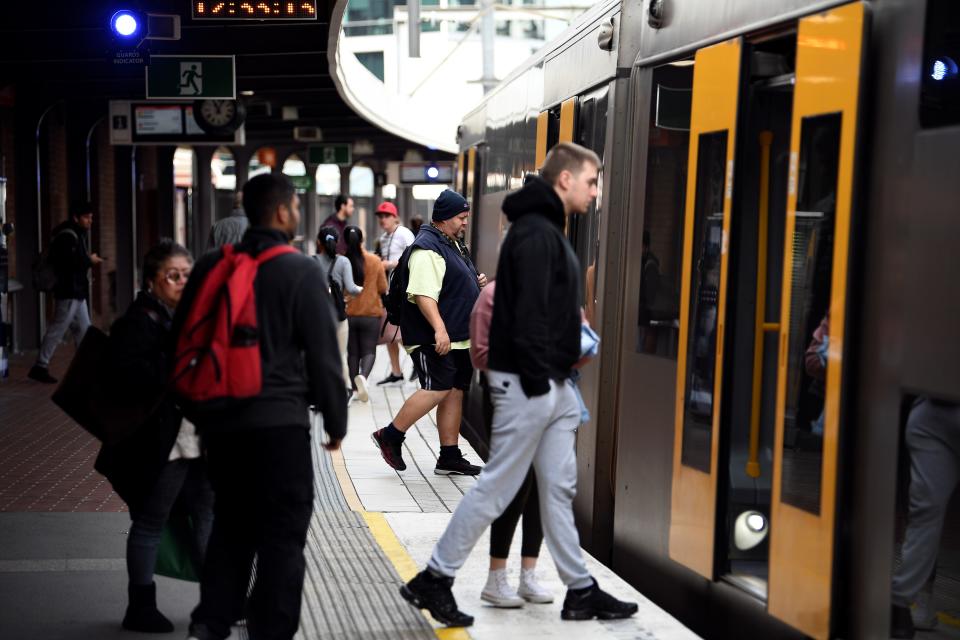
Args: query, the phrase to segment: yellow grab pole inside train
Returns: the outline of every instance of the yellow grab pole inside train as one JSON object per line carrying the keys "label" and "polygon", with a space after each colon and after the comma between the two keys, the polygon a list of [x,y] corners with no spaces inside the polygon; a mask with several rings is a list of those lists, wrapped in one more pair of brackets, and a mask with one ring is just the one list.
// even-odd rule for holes
{"label": "yellow grab pole inside train", "polygon": [[766,331],[779,331],[779,323],[765,323],[766,309],[768,221],[769,213],[770,156],[773,137],[772,131],[762,131],[759,137],[761,152],[757,262],[757,282],[753,371],[752,406],[749,439],[749,453],[746,465],[746,473],[749,477],[756,478],[760,477],[759,451],[760,431],[760,414],[761,410],[764,336]]}

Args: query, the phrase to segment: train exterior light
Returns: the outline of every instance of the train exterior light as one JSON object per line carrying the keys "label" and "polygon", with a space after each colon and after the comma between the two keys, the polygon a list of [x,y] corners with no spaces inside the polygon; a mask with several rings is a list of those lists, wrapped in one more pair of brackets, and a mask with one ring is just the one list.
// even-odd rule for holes
{"label": "train exterior light", "polygon": [[439,176],[440,172],[438,167],[434,166],[427,167],[426,173],[427,177],[432,180],[436,180]]}
{"label": "train exterior light", "polygon": [[766,518],[760,511],[750,510],[742,513],[736,518],[733,529],[734,546],[741,551],[746,551],[755,547],[761,543],[767,536],[769,529]]}
{"label": "train exterior light", "polygon": [[953,76],[956,76],[958,72],[957,64],[949,57],[944,56],[935,60],[932,65],[931,78],[936,81],[941,81]]}
{"label": "train exterior light", "polygon": [[110,22],[111,29],[117,36],[127,39],[136,37],[139,33],[141,29],[141,22],[138,16],[134,12],[127,10],[121,10],[114,13]]}

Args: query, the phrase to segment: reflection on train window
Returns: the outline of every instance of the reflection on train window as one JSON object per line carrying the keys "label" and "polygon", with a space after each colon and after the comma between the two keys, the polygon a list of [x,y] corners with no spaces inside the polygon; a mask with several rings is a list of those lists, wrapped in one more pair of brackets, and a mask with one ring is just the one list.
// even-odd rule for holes
{"label": "reflection on train window", "polygon": [[637,352],[676,359],[678,347],[680,292],[681,284],[685,197],[689,144],[689,127],[692,97],[693,65],[666,65],[655,70],[653,76],[654,98],[651,109],[642,241],[641,275],[638,316]]}
{"label": "reflection on train window", "polygon": [[795,229],[790,249],[792,256],[788,357],[784,422],[784,446],[781,485],[782,501],[815,514],[820,510],[822,450],[825,415],[826,380],[829,342],[829,306],[831,286],[841,123],[840,113],[802,119]]}
{"label": "reflection on train window", "polygon": [[[582,305],[589,323],[599,331],[594,315],[596,303],[596,291],[597,263],[599,248],[600,213],[603,205],[603,172],[601,171],[598,181],[598,196],[595,204],[591,206],[586,214],[571,216],[569,223],[569,235],[580,262],[582,282]],[[605,143],[609,91],[606,86],[584,97],[580,97],[575,142],[592,150],[603,160]]]}
{"label": "reflection on train window", "polygon": [[688,326],[689,335],[687,340],[683,436],[681,456],[682,463],[707,473],[711,473],[710,456],[711,452],[718,311],[723,223],[723,217],[728,131],[700,134],[697,167],[697,184],[694,220]]}

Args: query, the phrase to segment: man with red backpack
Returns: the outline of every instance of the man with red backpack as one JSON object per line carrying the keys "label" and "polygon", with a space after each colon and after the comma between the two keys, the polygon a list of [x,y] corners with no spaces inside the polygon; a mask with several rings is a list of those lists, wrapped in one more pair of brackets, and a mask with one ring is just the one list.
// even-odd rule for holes
{"label": "man with red backpack", "polygon": [[[303,550],[313,506],[313,465],[311,456],[309,406],[321,411],[330,440],[326,449],[337,449],[346,431],[346,405],[333,311],[320,264],[288,247],[300,220],[299,199],[287,177],[265,173],[252,179],[243,187],[243,205],[251,224],[241,242],[207,254],[195,266],[174,321],[175,344],[173,384],[186,413],[197,426],[204,441],[210,479],[216,494],[215,519],[201,580],[201,600],[193,613],[190,634],[199,640],[221,640],[229,636],[232,623],[246,615],[251,638],[292,638],[298,629],[305,565]],[[258,558],[257,580],[245,614],[244,607],[254,555]]]}

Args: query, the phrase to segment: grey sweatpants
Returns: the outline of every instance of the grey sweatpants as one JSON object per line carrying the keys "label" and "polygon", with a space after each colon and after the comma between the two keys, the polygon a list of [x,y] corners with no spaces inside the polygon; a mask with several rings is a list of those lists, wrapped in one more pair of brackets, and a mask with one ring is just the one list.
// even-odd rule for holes
{"label": "grey sweatpants", "polygon": [[72,329],[76,345],[80,343],[91,323],[86,301],[77,299],[56,299],[54,318],[49,324],[41,346],[36,364],[44,368],[48,367],[56,348],[61,341],[68,328]]}
{"label": "grey sweatpants", "polygon": [[576,490],[577,472],[575,452],[575,437],[580,417],[580,404],[570,383],[551,381],[548,394],[528,399],[522,390],[518,375],[489,370],[488,377],[494,411],[489,459],[473,488],[465,494],[434,550],[428,565],[435,572],[450,577],[461,567],[479,538],[495,519],[501,515],[521,487],[532,462],[536,472],[544,537],[561,579],[569,589],[590,587],[592,581],[581,552],[572,507]]}
{"label": "grey sweatpants", "polygon": [[893,578],[892,597],[893,604],[909,607],[934,570],[947,508],[954,490],[960,478],[960,406],[935,403],[923,398],[911,409],[906,428],[906,442],[910,453],[911,473],[908,523],[902,548],[902,561]]}

